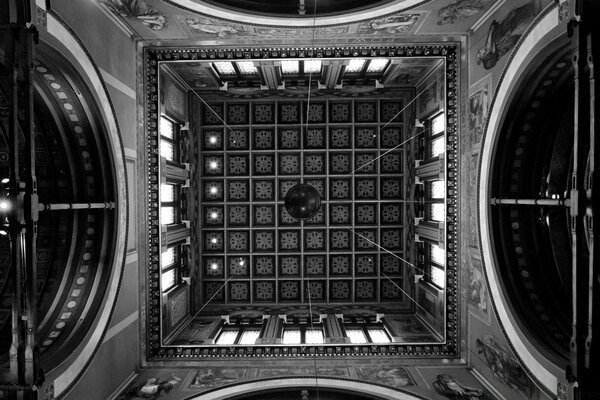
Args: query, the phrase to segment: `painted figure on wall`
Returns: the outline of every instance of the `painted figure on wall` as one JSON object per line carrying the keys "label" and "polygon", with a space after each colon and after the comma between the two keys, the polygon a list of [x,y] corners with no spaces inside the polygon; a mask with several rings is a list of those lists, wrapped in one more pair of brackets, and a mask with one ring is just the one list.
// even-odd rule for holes
{"label": "painted figure on wall", "polygon": [[493,20],[490,25],[484,46],[477,51],[476,57],[478,66],[481,63],[485,69],[491,69],[496,65],[499,59],[514,48],[520,38],[526,30],[529,24],[535,16],[536,12],[536,5],[532,2],[512,10],[500,21]]}
{"label": "painted figure on wall", "polygon": [[527,398],[531,398],[533,393],[534,387],[531,381],[517,360],[503,344],[499,343],[492,335],[486,335],[481,338],[476,340],[476,346],[478,354],[483,354],[489,368],[493,371],[494,375],[506,384]]}
{"label": "painted figure on wall", "polygon": [[412,379],[406,369],[402,368],[383,368],[380,367],[376,368],[359,368],[359,377],[364,380],[376,382],[397,387],[404,387],[414,385]]}
{"label": "painted figure on wall", "polygon": [[119,16],[140,22],[153,30],[164,30],[167,26],[167,18],[156,10],[152,8],[143,0],[102,0],[100,1],[110,10]]}
{"label": "painted figure on wall", "polygon": [[215,20],[209,18],[201,17],[195,18],[186,18],[185,21],[191,30],[196,33],[202,34],[215,35],[220,38],[223,38],[241,33],[241,27],[237,27],[226,23],[225,22],[221,23]]}
{"label": "painted figure on wall", "polygon": [[158,399],[167,394],[172,390],[174,386],[180,382],[181,378],[170,374],[169,376],[160,378],[154,377],[150,378],[143,384],[134,386],[118,397],[117,400],[131,400],[154,399]]}
{"label": "painted figure on wall", "polygon": [[450,4],[440,9],[438,13],[439,19],[437,23],[439,25],[452,24],[456,22],[456,20],[464,19],[474,15],[480,12],[488,5],[497,0],[451,0]]}
{"label": "painted figure on wall", "polygon": [[444,374],[437,375],[437,379],[433,384],[433,386],[438,393],[445,396],[450,399],[463,400],[487,400],[490,398],[481,389],[465,386],[458,382],[452,375]]}
{"label": "painted figure on wall", "polygon": [[390,16],[369,21],[365,24],[361,25],[360,29],[360,33],[365,34],[378,34],[376,33],[392,34],[407,33],[417,21],[421,14],[401,14],[399,15]]}
{"label": "painted figure on wall", "polygon": [[245,370],[239,369],[213,368],[200,368],[190,387],[193,388],[208,388],[218,386],[238,381],[243,378]]}
{"label": "painted figure on wall", "polygon": [[475,257],[471,257],[470,273],[469,286],[469,302],[473,304],[478,307],[478,309],[484,312],[487,312],[487,292],[482,270],[481,261],[476,259]]}
{"label": "painted figure on wall", "polygon": [[491,88],[490,89],[491,84],[486,79],[486,82],[482,83],[476,92],[471,95],[468,100],[468,122],[469,134],[472,145],[477,145],[480,143],[487,118]]}

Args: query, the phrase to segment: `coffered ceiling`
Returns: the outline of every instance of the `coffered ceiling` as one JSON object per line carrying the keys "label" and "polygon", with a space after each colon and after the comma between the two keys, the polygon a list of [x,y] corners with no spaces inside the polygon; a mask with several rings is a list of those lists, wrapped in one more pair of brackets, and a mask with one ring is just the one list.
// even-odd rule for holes
{"label": "coffered ceiling", "polygon": [[[406,281],[406,267],[396,256],[404,255],[405,195],[405,165],[404,148],[397,148],[406,137],[412,108],[406,106],[414,93],[410,89],[379,97],[352,99],[330,97],[310,102],[286,99],[211,102],[201,105],[194,119],[201,127],[196,162],[199,173],[196,178],[200,192],[200,205],[198,209],[199,242],[196,247],[200,263],[197,286],[203,304],[211,300],[203,312],[221,311],[237,304],[264,306],[281,309],[311,302],[321,307],[354,304],[397,311],[412,308],[401,290],[410,291]],[[302,182],[316,188],[321,195],[322,207],[314,217],[302,222],[291,217],[282,203],[290,187]],[[219,290],[230,277],[225,290]]]}

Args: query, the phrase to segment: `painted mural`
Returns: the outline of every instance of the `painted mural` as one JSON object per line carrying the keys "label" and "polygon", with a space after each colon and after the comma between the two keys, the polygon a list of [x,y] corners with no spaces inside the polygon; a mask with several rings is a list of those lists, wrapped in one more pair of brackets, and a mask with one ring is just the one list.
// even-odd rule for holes
{"label": "painted mural", "polygon": [[439,374],[432,385],[439,394],[443,395],[449,399],[464,400],[492,400],[492,398],[481,389],[473,387],[467,386],[459,381],[453,375],[447,374]]}
{"label": "painted mural", "polygon": [[159,399],[163,398],[171,392],[175,386],[176,386],[183,380],[179,377],[171,374],[166,376],[154,376],[149,378],[144,382],[140,384],[136,384],[132,385],[116,398],[116,400],[126,400]]}
{"label": "painted mural", "polygon": [[441,8],[438,13],[438,25],[453,24],[458,20],[465,19],[475,15],[483,11],[485,7],[495,2],[497,0],[451,0],[450,4]]}
{"label": "painted mural", "polygon": [[167,17],[148,5],[145,0],[99,0],[100,4],[104,5],[111,11],[117,15],[130,20],[140,22],[152,30],[164,30],[167,26]]}
{"label": "painted mural", "polygon": [[328,37],[342,37],[347,35],[356,36],[393,36],[399,34],[406,34],[412,31],[416,24],[421,19],[422,13],[413,13],[409,14],[399,14],[353,24],[324,27],[315,27],[314,32],[311,27],[296,28],[274,27],[265,27],[253,25],[247,25],[203,16],[187,17],[177,17],[177,21],[182,21],[195,38],[216,38],[223,39],[236,37],[240,38],[249,36],[263,39],[276,38],[303,38],[307,39]]}
{"label": "painted mural", "polygon": [[538,6],[533,1],[513,9],[501,19],[498,20],[494,19],[490,25],[485,40],[485,44],[476,52],[476,61],[478,65],[482,65],[486,69],[491,69],[497,64],[498,60],[513,49],[539,10]]}
{"label": "painted mural", "polygon": [[489,309],[487,288],[483,271],[483,266],[478,249],[471,249],[470,250],[469,277],[468,290],[468,300],[472,314],[476,316],[489,325]]}
{"label": "painted mural", "polygon": [[239,381],[243,379],[247,371],[245,369],[233,368],[199,368],[189,388],[200,389],[204,389],[216,387]]}
{"label": "painted mural", "polygon": [[185,22],[191,31],[196,36],[215,36],[219,38],[224,38],[232,36],[244,35],[244,29],[242,25],[219,20],[207,17],[200,16],[193,18],[185,18]]}
{"label": "painted mural", "polygon": [[[140,400],[144,399],[165,400],[193,399],[194,395],[238,384],[299,377],[304,378],[315,378],[315,367],[311,359],[282,361],[281,362],[273,361],[271,366],[254,367],[254,360],[241,361],[234,367],[225,367],[218,361],[199,368],[146,369],[141,371],[131,384],[116,397],[117,400]],[[439,400],[448,399],[492,399],[485,388],[466,368],[449,366],[443,367],[430,366],[420,367],[400,367],[392,360],[377,362],[370,360],[361,361],[357,360],[351,362],[351,367],[347,362],[328,359],[318,361],[318,378],[338,379],[344,383],[349,381],[369,383],[420,395],[424,397]],[[466,394],[480,397],[459,397]]]}
{"label": "painted mural", "polygon": [[398,14],[368,21],[360,23],[357,34],[362,35],[392,35],[406,33],[410,32],[413,27],[417,22],[419,20],[420,14]]}
{"label": "painted mural", "polygon": [[477,209],[478,187],[479,151],[476,149],[471,152],[468,162],[468,185],[467,190],[469,210],[468,209],[469,215],[468,219],[469,227],[469,233],[468,242],[470,246],[477,249],[479,246],[478,238],[479,238]]}
{"label": "painted mural", "polygon": [[387,368],[378,366],[378,367],[357,368],[359,378],[366,381],[376,382],[390,386],[399,387],[413,386],[415,384],[413,379],[405,368]]}
{"label": "painted mural", "polygon": [[489,74],[471,86],[468,101],[468,129],[470,142],[472,146],[479,146],[481,142],[483,133],[487,119],[492,92],[492,85],[491,74]]}
{"label": "painted mural", "polygon": [[[470,363],[475,371],[507,399],[549,400],[549,398],[537,387],[521,366],[516,355],[512,352],[495,316],[492,316],[490,322],[483,321],[479,318],[469,318],[469,355]],[[475,316],[473,310],[470,306],[470,315]]]}
{"label": "painted mural", "polygon": [[528,399],[532,398],[534,387],[531,381],[517,360],[511,353],[506,346],[501,343],[493,336],[488,334],[481,337],[476,340],[476,349],[478,354],[482,355],[486,362],[488,367],[493,371],[495,377],[503,382],[519,393],[524,397]]}

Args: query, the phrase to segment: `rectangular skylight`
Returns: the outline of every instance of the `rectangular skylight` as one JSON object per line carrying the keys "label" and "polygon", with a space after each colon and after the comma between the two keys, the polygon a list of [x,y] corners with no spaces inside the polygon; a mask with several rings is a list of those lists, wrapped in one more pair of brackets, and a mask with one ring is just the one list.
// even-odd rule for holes
{"label": "rectangular skylight", "polygon": [[175,219],[175,214],[174,207],[161,207],[160,210],[160,221],[162,225],[169,225],[174,223]]}
{"label": "rectangular skylight", "polygon": [[161,184],[160,190],[160,194],[161,202],[173,202],[174,200],[174,186],[169,184]]}
{"label": "rectangular skylight", "polygon": [[431,265],[430,272],[431,278],[431,282],[438,287],[443,289],[445,286],[445,275],[443,269],[439,268],[435,265]]}
{"label": "rectangular skylight", "polygon": [[163,272],[161,276],[161,288],[163,292],[166,291],[175,285],[175,269],[170,269],[170,270]]}
{"label": "rectangular skylight", "polygon": [[440,133],[444,131],[445,129],[445,113],[442,112],[432,119],[431,123],[432,131],[432,135],[435,135]]}
{"label": "rectangular skylight", "polygon": [[319,73],[321,69],[322,62],[319,60],[306,60],[308,61],[304,61],[304,73],[308,74],[309,73]]}
{"label": "rectangular skylight", "polygon": [[431,198],[436,199],[443,199],[445,196],[445,182],[441,180],[431,181],[431,188],[430,186],[431,194]]}
{"label": "rectangular skylight", "polygon": [[356,73],[361,72],[364,67],[364,65],[366,61],[365,59],[352,59],[346,67],[345,72],[348,73]]}
{"label": "rectangular skylight", "polygon": [[361,344],[368,343],[366,336],[363,331],[362,329],[346,329],[346,332],[352,344]]}
{"label": "rectangular skylight", "polygon": [[435,221],[442,222],[445,220],[445,204],[443,203],[432,203],[430,206],[430,216],[431,220]]}
{"label": "rectangular skylight", "polygon": [[387,65],[389,61],[388,59],[381,59],[377,58],[371,60],[369,65],[367,69],[367,73],[378,73],[383,71]]}
{"label": "rectangular skylight", "polygon": [[299,72],[299,62],[294,60],[283,60],[285,61],[281,61],[281,66],[282,74],[298,74]]}
{"label": "rectangular skylight", "polygon": [[238,69],[242,75],[250,75],[257,74],[257,69],[254,64],[254,62],[249,61],[245,61],[241,62],[236,62]]}
{"label": "rectangular skylight", "polygon": [[440,136],[440,137],[432,141],[430,147],[431,157],[435,157],[445,152],[445,140],[444,136]]}
{"label": "rectangular skylight", "polygon": [[216,68],[220,75],[236,75],[236,72],[231,62],[214,62],[213,64],[215,68]]}
{"label": "rectangular skylight", "polygon": [[216,344],[223,345],[229,345],[234,344],[236,339],[238,335],[238,330],[223,330],[219,336],[216,341]]}
{"label": "rectangular skylight", "polygon": [[160,144],[160,155],[166,159],[170,161],[174,160],[174,144],[166,140],[161,139]]}
{"label": "rectangular skylight", "polygon": [[430,253],[431,261],[441,266],[445,266],[445,250],[441,248],[437,245],[431,245]]}
{"label": "rectangular skylight", "polygon": [[260,330],[256,329],[246,329],[242,334],[241,338],[240,339],[239,344],[248,345],[253,345],[259,337],[260,334]]}
{"label": "rectangular skylight", "polygon": [[172,265],[175,261],[175,249],[174,247],[170,247],[165,251],[161,253],[161,268],[165,269],[164,268]]}
{"label": "rectangular skylight", "polygon": [[305,333],[305,340],[306,344],[322,344],[324,341],[323,331],[320,329],[307,329]]}
{"label": "rectangular skylight", "polygon": [[373,343],[390,343],[391,341],[387,333],[384,329],[380,328],[368,328],[368,332],[371,339]]}
{"label": "rectangular skylight", "polygon": [[285,344],[300,344],[301,342],[301,331],[298,329],[285,329],[283,333],[282,343]]}
{"label": "rectangular skylight", "polygon": [[174,137],[174,126],[173,122],[168,119],[164,117],[161,117],[160,124],[160,135],[168,138],[173,139]]}

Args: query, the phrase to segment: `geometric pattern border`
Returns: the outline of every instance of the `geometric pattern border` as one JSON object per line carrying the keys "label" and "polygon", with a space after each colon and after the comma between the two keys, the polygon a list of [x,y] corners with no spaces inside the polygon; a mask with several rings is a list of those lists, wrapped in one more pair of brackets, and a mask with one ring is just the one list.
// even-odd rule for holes
{"label": "geometric pattern border", "polygon": [[[446,43],[422,45],[417,44],[381,47],[311,48],[307,47],[291,49],[250,48],[242,49],[190,49],[186,48],[172,49],[146,47],[143,54],[144,70],[144,127],[147,140],[146,158],[147,166],[147,219],[146,229],[148,252],[146,278],[147,282],[145,326],[146,346],[146,356],[148,360],[216,358],[257,356],[302,357],[313,354],[325,355],[333,353],[339,356],[350,356],[376,354],[383,356],[401,355],[411,357],[426,356],[444,358],[460,356],[459,346],[460,340],[458,296],[458,239],[457,235],[458,191],[458,107],[460,64],[460,47],[458,43]],[[292,59],[310,57],[345,58],[360,57],[371,57],[442,57],[445,61],[446,85],[446,169],[447,173],[446,248],[446,306],[445,341],[439,344],[426,345],[398,344],[371,346],[340,345],[296,346],[279,347],[266,345],[217,347],[213,346],[168,346],[161,343],[160,323],[161,318],[160,265],[160,234],[158,193],[159,171],[158,133],[159,117],[158,78],[160,62],[182,60],[224,60],[272,58]]]}

